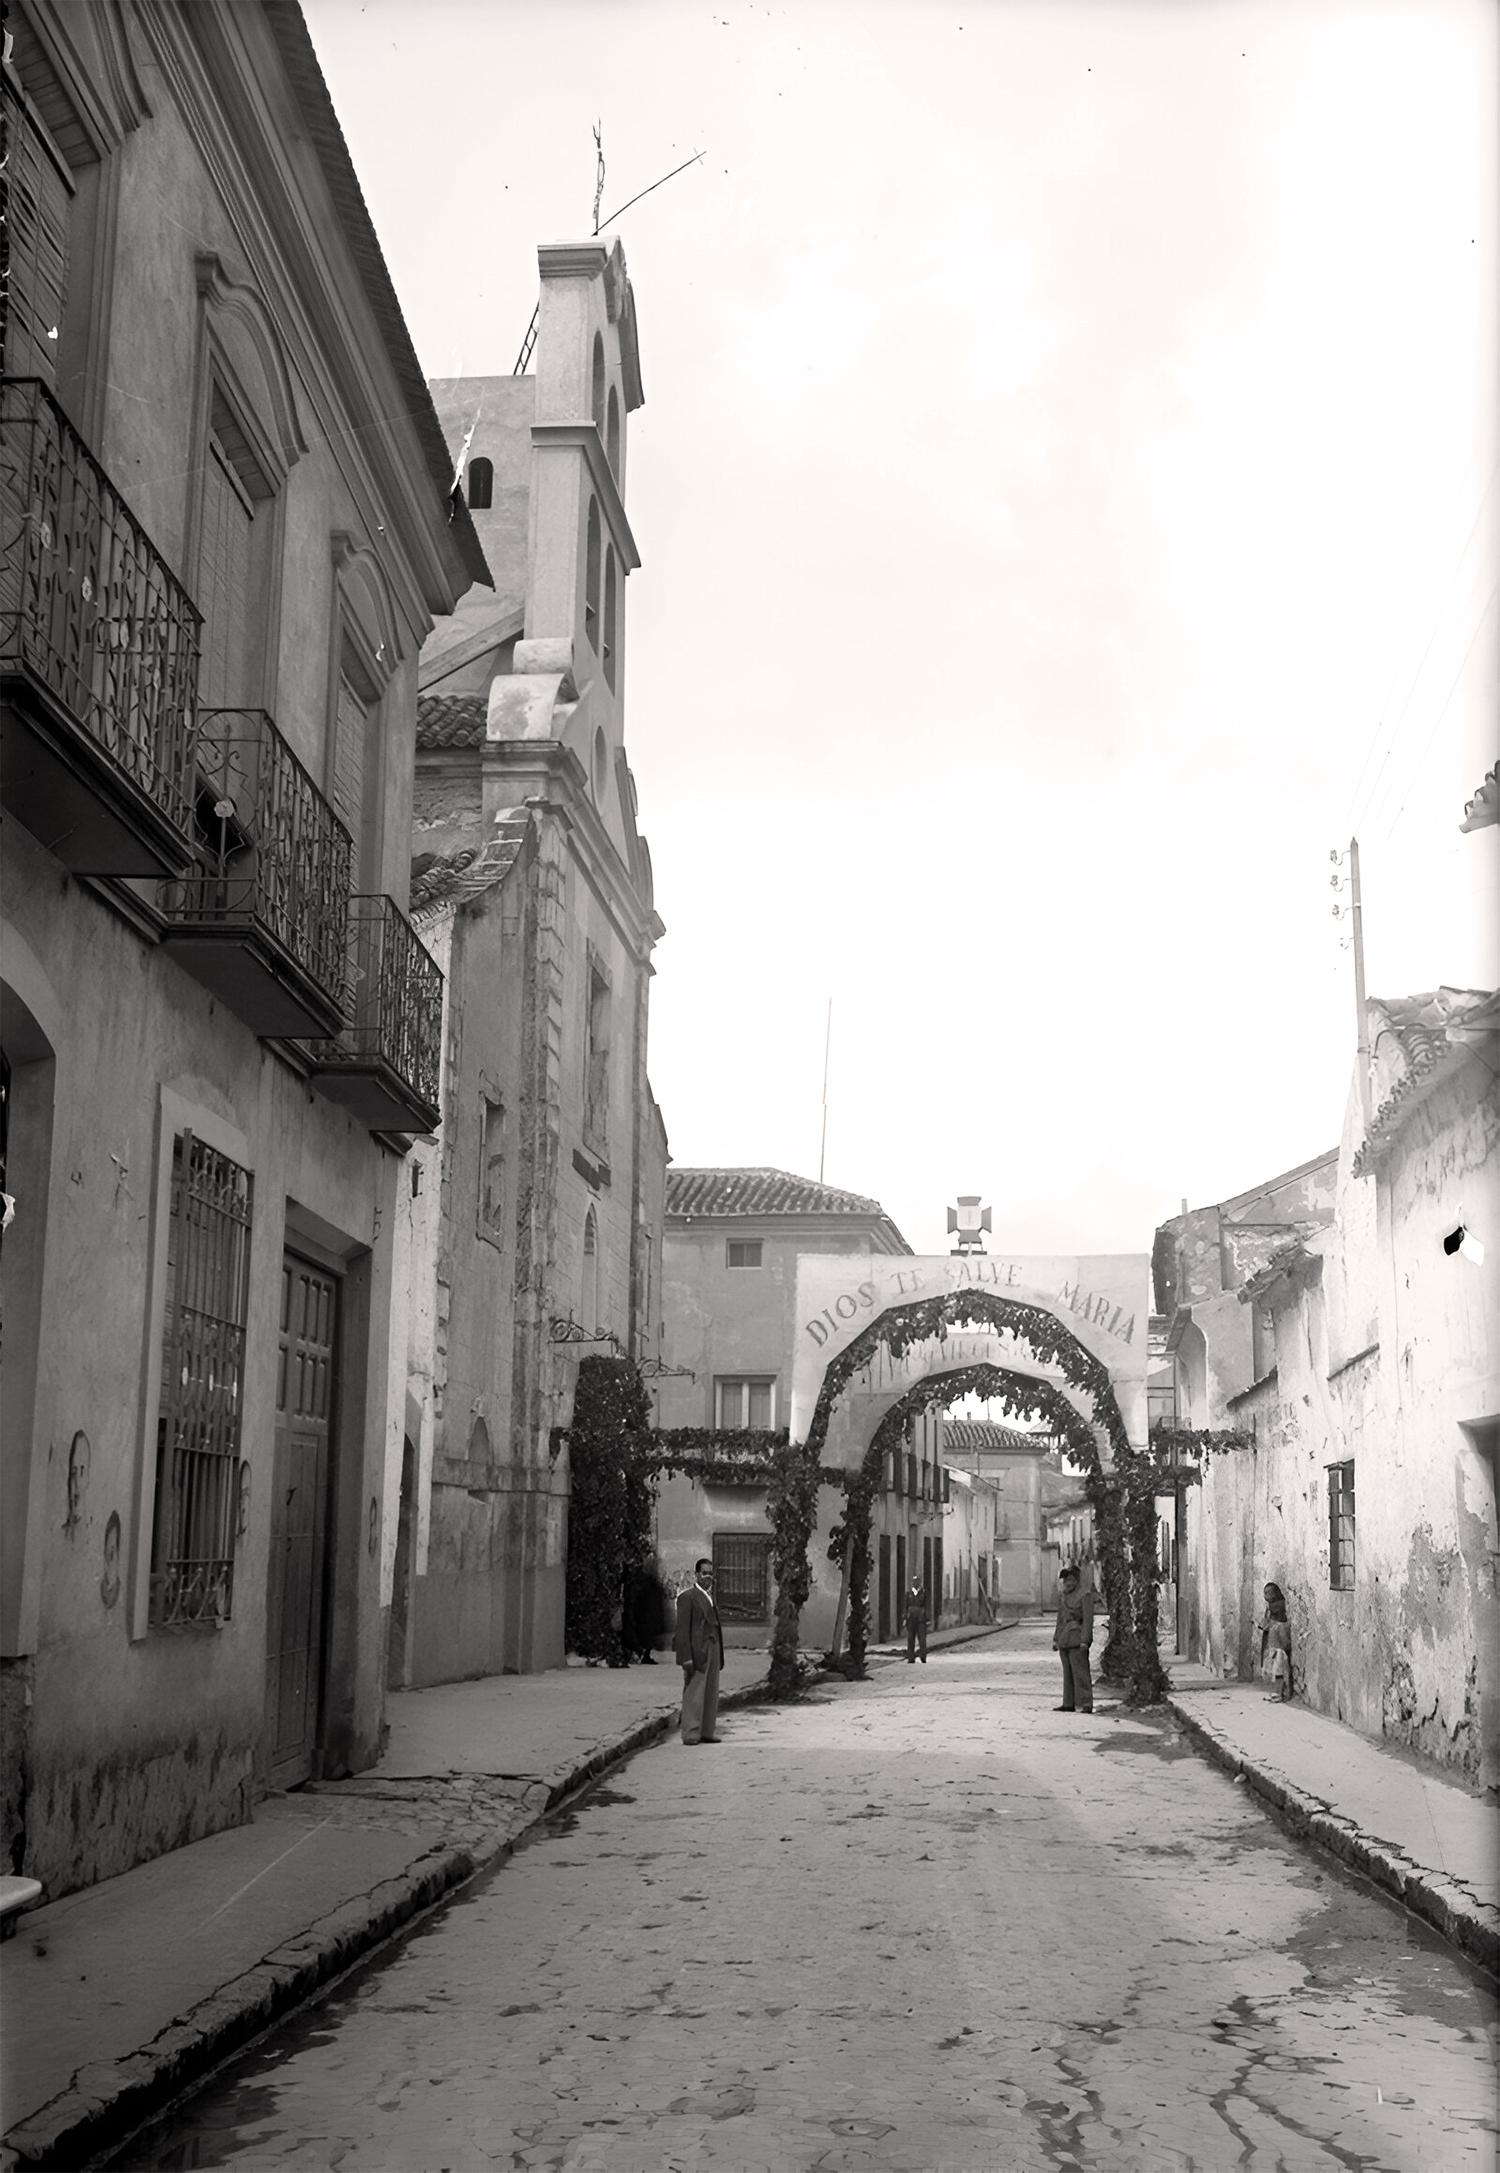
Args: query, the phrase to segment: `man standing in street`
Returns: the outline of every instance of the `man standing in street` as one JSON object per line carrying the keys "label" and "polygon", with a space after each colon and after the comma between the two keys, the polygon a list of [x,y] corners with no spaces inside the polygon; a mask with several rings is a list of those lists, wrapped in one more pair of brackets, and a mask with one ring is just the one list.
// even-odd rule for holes
{"label": "man standing in street", "polygon": [[1091,1713],[1094,1705],[1089,1653],[1093,1636],[1094,1594],[1082,1589],[1079,1565],[1070,1564],[1061,1569],[1059,1602],[1053,1645],[1059,1653],[1063,1672],[1063,1699],[1057,1711]]}
{"label": "man standing in street", "polygon": [[712,1594],[714,1572],[711,1558],[701,1558],[695,1563],[694,1582],[678,1597],[674,1652],[683,1670],[684,1684],[680,1736],[684,1745],[713,1744],[719,1740],[716,1733],[718,1689],[724,1651],[722,1630]]}
{"label": "man standing in street", "polygon": [[925,1589],[920,1576],[914,1576],[906,1594],[907,1664],[914,1664],[919,1643],[921,1664],[927,1664],[927,1648],[928,1612]]}

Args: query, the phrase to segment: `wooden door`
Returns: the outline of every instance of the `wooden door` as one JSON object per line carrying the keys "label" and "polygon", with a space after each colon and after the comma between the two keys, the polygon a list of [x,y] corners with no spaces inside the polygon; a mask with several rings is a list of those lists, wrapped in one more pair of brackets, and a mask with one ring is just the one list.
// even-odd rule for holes
{"label": "wooden door", "polygon": [[330,1545],[331,1433],[338,1308],[338,1279],[289,1252],[284,1256],[276,1408],[276,1433],[268,1582],[266,1723],[268,1780],[275,1787],[292,1787],[312,1776],[319,1731]]}

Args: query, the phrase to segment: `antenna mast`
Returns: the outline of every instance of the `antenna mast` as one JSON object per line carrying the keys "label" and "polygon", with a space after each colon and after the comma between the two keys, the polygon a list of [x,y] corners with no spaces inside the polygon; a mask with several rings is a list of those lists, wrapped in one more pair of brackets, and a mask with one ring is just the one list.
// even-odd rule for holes
{"label": "antenna mast", "polygon": [[832,1000],[829,996],[825,1037],[825,1063],[823,1079],[822,1110],[822,1133],[820,1145],[819,1184],[823,1183],[825,1162],[828,1095],[829,1057],[831,1043]]}

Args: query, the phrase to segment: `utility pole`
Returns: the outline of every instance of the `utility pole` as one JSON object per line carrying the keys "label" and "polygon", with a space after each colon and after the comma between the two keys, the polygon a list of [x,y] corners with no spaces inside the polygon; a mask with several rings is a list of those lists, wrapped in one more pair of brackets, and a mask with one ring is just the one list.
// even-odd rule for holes
{"label": "utility pole", "polygon": [[819,1184],[823,1184],[826,1147],[827,1107],[828,1095],[829,1055],[831,1044],[831,1027],[832,999],[830,995],[828,1006],[825,1039],[825,1065],[823,1079],[822,1112],[822,1132],[820,1145]]}
{"label": "utility pole", "polygon": [[1363,1134],[1368,1139],[1372,1122],[1369,1036],[1367,1016],[1359,850],[1357,839],[1351,838],[1349,852],[1351,913],[1357,1020],[1357,1073]]}

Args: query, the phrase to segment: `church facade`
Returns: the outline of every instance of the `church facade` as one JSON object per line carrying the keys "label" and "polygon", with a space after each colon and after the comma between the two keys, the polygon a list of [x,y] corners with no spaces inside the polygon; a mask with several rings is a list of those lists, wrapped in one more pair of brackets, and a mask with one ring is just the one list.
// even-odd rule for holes
{"label": "church facade", "polygon": [[532,366],[523,376],[439,382],[432,389],[478,534],[494,568],[496,591],[454,615],[422,655],[411,876],[414,923],[445,974],[440,1136],[419,1151],[419,1189],[412,1201],[413,1291],[388,1681],[395,1687],[562,1664],[569,1472],[566,1433],[579,1359],[592,1353],[643,1358],[659,1344],[666,1137],[645,1069],[651,955],[662,933],[624,740],[625,578],[640,563],[624,507],[627,416],[643,403],[633,299],[622,250],[592,243],[543,247]]}

